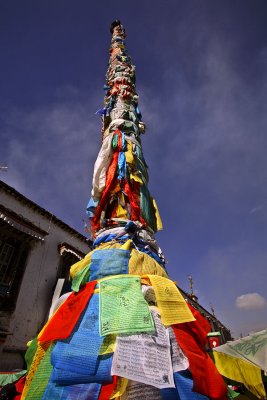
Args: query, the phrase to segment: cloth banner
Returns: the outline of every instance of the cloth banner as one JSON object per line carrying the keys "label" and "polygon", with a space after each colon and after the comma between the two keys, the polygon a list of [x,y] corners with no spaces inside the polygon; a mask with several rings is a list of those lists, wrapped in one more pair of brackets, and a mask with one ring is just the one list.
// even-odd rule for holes
{"label": "cloth banner", "polygon": [[54,345],[52,344],[46,352],[39,365],[36,374],[35,374],[28,391],[26,396],[26,400],[33,400],[42,399],[43,395],[45,391],[51,375],[52,369],[51,360],[50,362],[51,355]]}
{"label": "cloth banner", "polygon": [[44,356],[45,356],[46,352],[50,347],[52,343],[50,342],[46,342],[44,343],[40,343],[37,345],[37,349],[32,360],[29,372],[27,373],[26,380],[22,394],[21,399],[22,400],[24,400],[31,385],[33,379]]}
{"label": "cloth banner", "polygon": [[193,386],[193,390],[206,396],[212,399],[221,399],[226,398],[227,391],[227,387],[211,359],[205,351],[204,349],[207,342],[207,334],[210,330],[210,326],[207,320],[196,310],[190,305],[189,306],[196,320],[188,323],[178,324],[172,326],[177,340],[183,351],[189,360],[190,368],[193,378],[194,385]]}
{"label": "cloth banner", "polygon": [[128,274],[128,266],[130,254],[130,251],[126,250],[118,249],[105,249],[99,250],[94,252],[92,256],[90,267],[90,281],[103,278],[103,277],[113,275]]}
{"label": "cloth banner", "polygon": [[166,389],[161,389],[160,392],[161,396],[161,400],[180,400],[180,398],[176,388],[164,388]]}
{"label": "cloth banner", "polygon": [[74,385],[60,386],[50,380],[47,386],[46,390],[42,399],[43,400],[64,400],[68,399],[83,400],[98,400],[99,395],[101,388],[101,384],[96,383],[82,384]]}
{"label": "cloth banner", "polygon": [[258,398],[266,398],[266,395],[262,380],[261,373],[261,368],[256,366],[249,362],[217,351],[213,351],[214,361],[215,359],[215,364],[219,372],[224,376],[235,381],[243,383],[246,388]]}
{"label": "cloth banner", "polygon": [[111,369],[112,363],[112,358],[109,354],[104,356],[99,356],[97,361],[96,368],[94,372],[94,375],[82,374],[60,369],[54,367],[52,375],[53,381],[59,385],[73,385],[83,383],[89,383],[93,382],[102,383],[112,383]]}
{"label": "cloth banner", "polygon": [[249,361],[261,368],[262,370],[267,372],[267,329],[259,332],[250,334],[249,336],[230,342],[216,348],[216,352],[220,352]]}
{"label": "cloth banner", "polygon": [[173,329],[170,326],[168,329],[170,339],[171,349],[171,355],[173,371],[174,373],[180,371],[185,370],[189,368],[189,363],[188,359],[183,352],[176,339]]}
{"label": "cloth banner", "polygon": [[105,400],[110,399],[111,396],[114,390],[118,380],[117,376],[113,376],[112,378],[112,382],[107,384],[103,384],[101,387],[101,389],[98,400]]}
{"label": "cloth banner", "polygon": [[19,372],[10,373],[0,372],[0,387],[1,387],[14,382],[18,380],[21,377],[27,373],[27,370],[23,370]]}
{"label": "cloth banner", "polygon": [[120,395],[121,396],[125,393],[127,385],[128,385],[128,379],[120,377],[117,377],[117,381],[112,395],[110,398],[111,399],[116,399],[116,400],[120,399]]}
{"label": "cloth banner", "polygon": [[59,339],[64,339],[70,336],[75,326],[78,321],[81,314],[85,308],[90,299],[92,295],[97,282],[93,281],[88,283],[77,293],[72,293],[66,300],[57,310],[42,330],[38,336],[38,341],[41,342],[53,341]]}
{"label": "cloth banner", "polygon": [[82,285],[89,281],[90,271],[90,262],[89,264],[84,267],[84,268],[80,270],[73,276],[72,280],[72,284],[71,288],[74,292],[78,292],[81,286]]}
{"label": "cloth banner", "polygon": [[65,343],[58,341],[52,354],[51,362],[54,367],[79,374],[84,375],[94,376],[96,372],[99,351],[101,347],[104,338],[95,333],[90,332],[90,334],[74,333],[70,343]]}
{"label": "cloth banner", "polygon": [[205,396],[201,394],[197,393],[193,391],[193,381],[191,375],[189,371],[184,371],[182,372],[177,372],[174,374],[174,378],[179,396],[180,400],[208,400],[208,397]]}
{"label": "cloth banner", "polygon": [[14,398],[14,400],[21,400],[21,395],[23,391],[26,379],[26,376],[24,376],[20,378],[15,384],[15,386],[17,394]]}
{"label": "cloth banner", "polygon": [[90,266],[92,257],[94,253],[95,252],[100,250],[105,249],[108,247],[109,249],[114,248],[119,248],[123,250],[129,250],[129,246],[125,247],[125,243],[124,245],[122,245],[118,243],[100,243],[95,250],[92,251],[85,256],[85,258],[74,264],[70,269],[70,275],[72,279],[72,290],[76,292],[78,292],[81,285],[86,283],[88,281],[90,274]]}
{"label": "cloth banner", "polygon": [[114,353],[116,342],[116,335],[106,335],[102,343],[99,353],[99,355],[102,355]]}
{"label": "cloth banner", "polygon": [[105,278],[99,282],[100,288],[100,335],[117,334],[125,333],[130,334],[144,332],[154,332],[154,323],[148,306],[142,294],[140,278],[136,276],[117,276],[119,277]]}
{"label": "cloth banner", "polygon": [[136,381],[159,388],[175,387],[173,379],[173,374],[170,350],[170,343],[168,331],[162,324],[159,314],[152,310],[152,314],[156,329],[155,335],[145,334],[118,336],[112,364],[112,374]]}
{"label": "cloth banner", "polygon": [[152,258],[152,257],[145,253],[139,251],[135,249],[131,249],[131,256],[129,262],[129,274],[136,275],[145,275],[147,274],[163,276],[163,277],[167,278],[168,276],[166,272],[163,267]]}
{"label": "cloth banner", "polygon": [[70,276],[73,280],[73,278],[78,272],[82,270],[87,266],[90,264],[92,255],[94,251],[94,250],[89,253],[81,260],[74,264],[70,267]]}
{"label": "cloth banner", "polygon": [[181,323],[194,321],[195,319],[183,297],[178,289],[174,283],[169,279],[154,275],[147,275],[154,289],[157,301],[157,304],[160,310],[161,314],[162,321],[164,325],[171,325]]}
{"label": "cloth banner", "polygon": [[162,400],[161,392],[158,388],[135,381],[129,381],[125,392],[121,398],[121,400]]}
{"label": "cloth banner", "polygon": [[37,338],[36,336],[31,342],[27,344],[28,348],[25,354],[25,361],[27,365],[27,371],[29,372],[34,356],[37,350],[38,343]]}
{"label": "cloth banner", "polygon": [[77,331],[73,334],[68,343],[60,341],[58,341],[52,353],[51,360],[53,366],[55,367],[53,373],[54,381],[59,384],[71,384],[93,382],[110,382],[112,379],[110,374],[111,364],[111,357],[107,355],[99,356],[99,354],[104,338],[99,335],[99,294],[94,294],[91,299],[87,308],[83,316]]}
{"label": "cloth banner", "polygon": [[91,194],[94,199],[99,199],[104,188],[106,183],[106,173],[108,169],[112,156],[113,152],[111,146],[113,135],[111,134],[104,138],[102,145],[97,158],[94,165],[93,179],[92,186],[92,190]]}

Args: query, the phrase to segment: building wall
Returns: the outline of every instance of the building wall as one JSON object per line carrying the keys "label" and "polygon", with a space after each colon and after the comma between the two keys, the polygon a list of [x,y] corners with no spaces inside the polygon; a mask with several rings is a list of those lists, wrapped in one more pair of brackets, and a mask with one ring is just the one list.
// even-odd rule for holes
{"label": "building wall", "polygon": [[[77,250],[81,253],[85,254],[90,251],[89,245],[85,241],[81,234],[70,228],[70,229],[49,213],[42,214],[41,209],[35,208],[18,198],[0,190],[0,203],[6,208],[14,212],[41,229],[47,232],[44,241],[32,238],[29,242],[29,249],[24,272],[17,298],[15,309],[11,312],[6,313],[6,311],[0,308],[0,316],[5,323],[9,325],[8,329],[12,334],[7,336],[4,343],[0,344],[0,371],[18,368],[22,368],[24,363],[23,357],[27,342],[35,337],[40,330],[47,318],[55,286],[62,270],[60,267],[62,260],[58,247],[62,243],[66,243]],[[78,258],[73,257],[74,262],[78,261]]]}

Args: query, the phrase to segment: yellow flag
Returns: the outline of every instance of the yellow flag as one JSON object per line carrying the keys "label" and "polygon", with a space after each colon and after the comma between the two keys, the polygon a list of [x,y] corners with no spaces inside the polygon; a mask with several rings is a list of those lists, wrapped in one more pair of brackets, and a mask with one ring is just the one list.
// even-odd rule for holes
{"label": "yellow flag", "polygon": [[127,213],[126,209],[122,206],[119,200],[118,201],[116,212],[116,216],[117,218],[126,219],[127,217]]}
{"label": "yellow flag", "polygon": [[105,336],[100,349],[99,354],[100,355],[108,354],[113,353],[114,353],[116,342],[116,335],[109,335]]}
{"label": "yellow flag", "polygon": [[158,307],[161,313],[162,323],[167,326],[175,324],[180,323],[195,321],[195,319],[185,300],[176,286],[170,279],[155,275],[148,275],[149,278],[155,292]]}
{"label": "yellow flag", "polygon": [[247,389],[257,397],[262,399],[266,399],[266,395],[262,380],[261,373],[261,368],[251,363],[246,361],[229,355],[221,352],[213,351],[214,358],[216,367],[220,373],[222,375],[228,378],[244,384]]}
{"label": "yellow flag", "polygon": [[154,205],[156,219],[157,229],[158,231],[163,229],[163,226],[159,211],[157,205],[157,204],[154,198],[152,198],[153,202],[153,207]]}
{"label": "yellow flag", "polygon": [[134,158],[132,150],[132,143],[131,141],[127,141],[127,151],[125,152],[125,156],[127,164],[132,165],[134,164]]}
{"label": "yellow flag", "polygon": [[130,238],[129,240],[127,240],[124,244],[120,246],[120,249],[125,250],[130,250],[132,241]]}
{"label": "yellow flag", "polygon": [[143,275],[148,274],[159,275],[167,278],[167,274],[163,267],[152,258],[152,257],[145,253],[143,253],[135,249],[132,249],[130,258],[129,263],[129,274],[138,275]]}
{"label": "yellow flag", "polygon": [[142,186],[143,182],[142,179],[137,175],[135,175],[131,173],[130,174],[130,179],[135,181],[141,184]]}
{"label": "yellow flag", "polygon": [[78,272],[88,265],[91,261],[91,256],[92,258],[93,251],[88,254],[81,260],[71,266],[70,270],[70,274],[71,278]]}
{"label": "yellow flag", "polygon": [[118,377],[117,383],[113,393],[110,399],[116,399],[118,397],[122,396],[126,390],[127,385],[128,383],[128,379],[120,377]]}

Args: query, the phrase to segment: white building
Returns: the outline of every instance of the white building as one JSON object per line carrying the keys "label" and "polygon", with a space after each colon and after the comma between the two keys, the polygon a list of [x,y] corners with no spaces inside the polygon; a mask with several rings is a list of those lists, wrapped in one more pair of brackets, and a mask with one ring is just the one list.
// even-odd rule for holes
{"label": "white building", "polygon": [[65,279],[62,293],[70,290],[70,283],[68,278],[70,266],[76,262],[90,251],[90,244],[84,236],[46,210],[27,198],[5,183],[0,180],[0,371],[22,368],[24,364],[24,355],[27,342],[36,336],[47,319],[52,299],[59,278]]}

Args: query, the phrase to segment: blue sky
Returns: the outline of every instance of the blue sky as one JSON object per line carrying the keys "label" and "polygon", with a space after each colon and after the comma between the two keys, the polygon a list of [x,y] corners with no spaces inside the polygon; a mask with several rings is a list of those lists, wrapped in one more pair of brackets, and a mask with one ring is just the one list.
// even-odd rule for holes
{"label": "blue sky", "polygon": [[11,0],[0,2],[0,46],[1,50],[0,99],[0,132],[1,136],[0,163],[9,165],[8,173],[1,172],[0,178],[83,233],[86,204],[90,196],[93,167],[101,141],[101,125],[99,117],[93,113],[102,106],[104,93],[102,89],[107,65],[110,39],[109,26],[113,19],[120,19],[126,28],[128,50],[136,66],[137,90],[140,96],[140,107],[148,129],[143,138],[143,147],[150,174],[150,191],[157,200],[165,228],[157,237],[168,261],[167,267],[170,275],[185,291],[189,288],[187,274],[193,275],[195,290],[200,302],[209,309],[211,302],[218,318],[231,329],[234,336],[267,328],[266,280],[267,271],[267,141],[266,137],[267,117],[267,4],[265,0],[201,0],[162,0],[101,2],[60,0]]}

